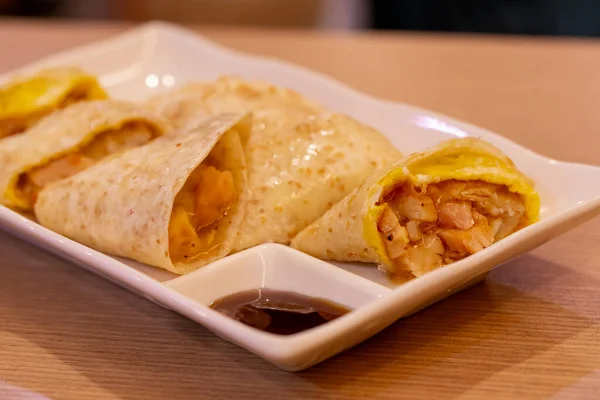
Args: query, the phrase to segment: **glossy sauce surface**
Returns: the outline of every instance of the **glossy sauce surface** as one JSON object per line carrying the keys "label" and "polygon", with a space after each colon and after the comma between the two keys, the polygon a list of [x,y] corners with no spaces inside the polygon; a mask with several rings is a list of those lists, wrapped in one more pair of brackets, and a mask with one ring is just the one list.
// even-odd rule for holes
{"label": "glossy sauce surface", "polygon": [[216,300],[210,304],[210,307],[234,319],[260,330],[281,335],[288,335],[304,331],[326,323],[343,315],[352,310],[325,299],[312,297],[293,292],[281,291],[262,288],[235,293]]}

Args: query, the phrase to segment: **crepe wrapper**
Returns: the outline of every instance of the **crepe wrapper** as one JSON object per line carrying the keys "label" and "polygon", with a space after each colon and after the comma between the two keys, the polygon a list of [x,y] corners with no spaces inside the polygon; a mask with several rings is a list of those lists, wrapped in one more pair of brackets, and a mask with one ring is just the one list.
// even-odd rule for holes
{"label": "crepe wrapper", "polygon": [[[245,201],[245,182],[244,157],[238,130],[247,128],[249,116],[221,115],[201,123],[185,135],[159,138],[144,146],[133,149],[95,165],[71,178],[50,185],[41,192],[35,207],[35,214],[42,225],[83,244],[109,254],[128,258],[180,274],[194,270],[229,253],[243,214],[237,205]],[[209,155],[227,167],[232,172],[238,196],[237,202],[220,221],[216,236],[216,246],[188,262],[172,263],[169,253],[169,224],[175,198],[189,176]]]}
{"label": "crepe wrapper", "polygon": [[244,220],[234,246],[234,252],[259,244],[270,242],[288,243],[303,228],[318,218],[368,176],[400,159],[402,154],[389,143],[383,135],[374,129],[344,115],[333,113],[291,90],[256,81],[248,81],[232,77],[223,77],[213,82],[191,83],[174,92],[151,100],[148,104],[179,126],[186,126],[190,118],[194,118],[194,110],[201,114],[252,111],[254,124],[245,146],[248,169],[249,198],[246,207]]}
{"label": "crepe wrapper", "polygon": [[108,100],[93,101],[77,103],[47,116],[23,134],[12,136],[0,141],[0,203],[6,206],[26,211],[30,209],[30,205],[18,195],[17,190],[18,179],[21,174],[66,154],[77,150],[89,143],[99,134],[108,130],[118,129],[128,123],[135,122],[142,122],[151,127],[156,135],[161,135],[168,131],[170,125],[165,120],[143,108],[127,102]]}
{"label": "crepe wrapper", "polygon": [[79,101],[105,99],[107,95],[94,76],[88,74],[78,68],[70,67],[56,67],[44,69],[33,75],[15,77],[0,89],[0,138],[21,132],[34,124],[44,116],[58,109]]}
{"label": "crepe wrapper", "polygon": [[476,138],[465,138],[446,141],[423,152],[410,155],[390,168],[373,175],[332,208],[319,219],[299,233],[293,240],[291,244],[294,248],[325,260],[369,262],[379,264],[380,268],[391,273],[396,273],[393,268],[377,225],[384,208],[380,204],[384,195],[394,188],[407,181],[420,184],[438,183],[447,180],[472,181],[476,180],[505,186],[512,192],[521,195],[524,202],[528,225],[535,222],[539,219],[540,200],[534,188],[533,182],[519,171],[510,159],[494,146]]}

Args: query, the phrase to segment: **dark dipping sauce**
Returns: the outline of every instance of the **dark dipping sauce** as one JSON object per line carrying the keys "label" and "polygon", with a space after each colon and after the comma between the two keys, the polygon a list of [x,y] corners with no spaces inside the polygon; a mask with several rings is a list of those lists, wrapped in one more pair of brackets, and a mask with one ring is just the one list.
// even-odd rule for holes
{"label": "dark dipping sauce", "polygon": [[299,293],[266,289],[255,289],[232,294],[219,299],[211,303],[210,307],[232,318],[257,329],[279,335],[290,335],[310,329],[326,323],[347,313],[351,310],[343,306],[324,299],[306,296]]}

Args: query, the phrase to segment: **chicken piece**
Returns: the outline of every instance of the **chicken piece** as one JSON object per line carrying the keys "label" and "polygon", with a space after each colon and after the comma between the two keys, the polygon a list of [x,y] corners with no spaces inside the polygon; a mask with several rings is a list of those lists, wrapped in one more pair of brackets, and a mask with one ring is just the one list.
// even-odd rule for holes
{"label": "chicken piece", "polygon": [[401,258],[400,263],[407,269],[416,276],[420,276],[437,268],[443,265],[443,255],[445,250],[441,240],[436,234],[424,235],[421,244],[409,248]]}
{"label": "chicken piece", "polygon": [[435,234],[428,234],[423,236],[422,240],[422,244],[424,248],[429,249],[433,251],[437,254],[440,255],[444,254],[445,250],[443,243],[439,236]]}
{"label": "chicken piece", "polygon": [[402,258],[401,262],[402,266],[416,276],[420,276],[441,266],[443,263],[442,257],[429,249],[425,248],[421,245],[410,248]]}
{"label": "chicken piece", "polygon": [[463,197],[468,198],[473,202],[476,209],[480,212],[493,217],[504,216],[512,216],[518,214],[522,215],[525,211],[525,208],[522,202],[516,194],[510,192],[506,191],[500,191],[485,195],[479,194],[474,194],[470,191],[466,192]]}
{"label": "chicken piece", "polygon": [[428,195],[418,193],[412,189],[407,190],[405,189],[388,201],[389,206],[400,216],[412,220],[418,220],[432,222],[437,221],[438,216],[434,202]]}
{"label": "chicken piece", "polygon": [[472,213],[472,204],[467,201],[449,201],[438,205],[439,215],[439,220],[442,227],[465,229],[469,229],[474,225],[474,221]]}
{"label": "chicken piece", "polygon": [[[502,239],[516,230],[521,222],[526,212],[525,207],[519,195],[512,193],[502,186],[488,184],[483,182],[478,185],[466,188],[462,193],[462,197],[468,199],[473,202],[473,207],[479,212],[495,219],[491,224],[494,234],[496,240]],[[501,224],[495,222],[497,218],[501,218]]]}
{"label": "chicken piece", "polygon": [[448,248],[453,251],[466,255],[473,254],[491,245],[495,240],[492,230],[489,225],[486,217],[474,211],[474,226],[467,230],[453,229],[439,229],[438,234]]}
{"label": "chicken piece", "polygon": [[407,221],[406,228],[410,241],[415,242],[421,240],[422,238],[422,233],[420,225],[420,221],[415,220]]}
{"label": "chicken piece", "polygon": [[210,166],[202,169],[198,184],[195,190],[196,201],[195,204],[195,218],[196,230],[212,224],[224,216],[234,201],[236,196],[236,191],[233,176],[230,171],[220,171]]}
{"label": "chicken piece", "polygon": [[506,187],[481,181],[474,181],[464,182],[452,180],[429,186],[427,191],[437,204],[449,201],[463,200],[473,202],[476,209],[480,212],[490,216],[496,217],[502,215],[513,215],[516,213],[524,213],[525,208],[518,194],[510,192]]}
{"label": "chicken piece", "polygon": [[397,216],[391,209],[390,207],[386,206],[378,223],[378,228],[385,238],[385,241],[389,257],[393,259],[400,257],[406,250],[409,243],[409,239],[405,228],[401,226]]}
{"label": "chicken piece", "polygon": [[497,218],[489,219],[489,225],[491,230],[492,236],[493,234],[496,239],[498,239],[500,230],[503,226],[503,222],[502,218]]}
{"label": "chicken piece", "polygon": [[426,190],[427,194],[431,197],[433,201],[436,205],[450,201],[455,201],[461,199],[461,193],[465,190],[466,186],[466,182],[454,180],[443,181],[443,182],[428,186]]}
{"label": "chicken piece", "polygon": [[523,214],[519,213],[507,216],[502,218],[498,218],[501,222],[501,223],[497,230],[494,234],[496,240],[502,239],[511,234],[517,230],[523,218]]}
{"label": "chicken piece", "polygon": [[27,179],[33,184],[41,188],[53,182],[72,176],[93,164],[93,160],[83,156],[78,153],[71,153],[52,161],[51,161],[44,165],[33,169],[26,173]]}

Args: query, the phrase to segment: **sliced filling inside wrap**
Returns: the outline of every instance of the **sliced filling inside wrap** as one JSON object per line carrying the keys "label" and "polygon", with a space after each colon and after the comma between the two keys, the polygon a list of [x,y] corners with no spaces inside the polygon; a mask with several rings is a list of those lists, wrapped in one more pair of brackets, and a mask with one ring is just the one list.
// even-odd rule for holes
{"label": "sliced filling inside wrap", "polygon": [[377,227],[385,246],[394,271],[410,271],[417,276],[466,257],[483,249],[495,242],[526,226],[528,222],[524,197],[509,191],[507,187],[478,180],[470,181],[462,181],[454,179],[426,185],[418,185],[406,182],[385,194],[380,204],[382,208]]}
{"label": "sliced filling inside wrap", "polygon": [[151,124],[139,121],[131,121],[125,123],[117,129],[108,129],[94,136],[92,140],[77,149],[70,151],[33,168],[21,174],[18,179],[17,184],[18,195],[31,205],[35,204],[39,191],[53,182],[70,177],[112,154],[119,153],[128,149],[144,145],[159,135],[157,129]]}
{"label": "sliced filling inside wrap", "polygon": [[235,203],[237,195],[232,173],[228,171],[221,171],[213,165],[206,165],[202,164],[190,176],[176,198],[169,225],[169,246],[172,263],[189,261],[200,254],[204,254],[211,250],[215,242],[218,222],[226,215],[228,211]]}
{"label": "sliced filling inside wrap", "polygon": [[[225,152],[223,143],[219,142],[208,156],[189,176],[184,185],[175,198],[169,225],[169,252],[171,260],[174,264],[193,261],[195,257],[209,253],[223,241],[220,237],[226,231],[220,223],[237,204],[241,191],[239,180],[230,169],[237,162],[227,159],[232,157],[231,152]],[[233,129],[229,134],[237,132]]]}

